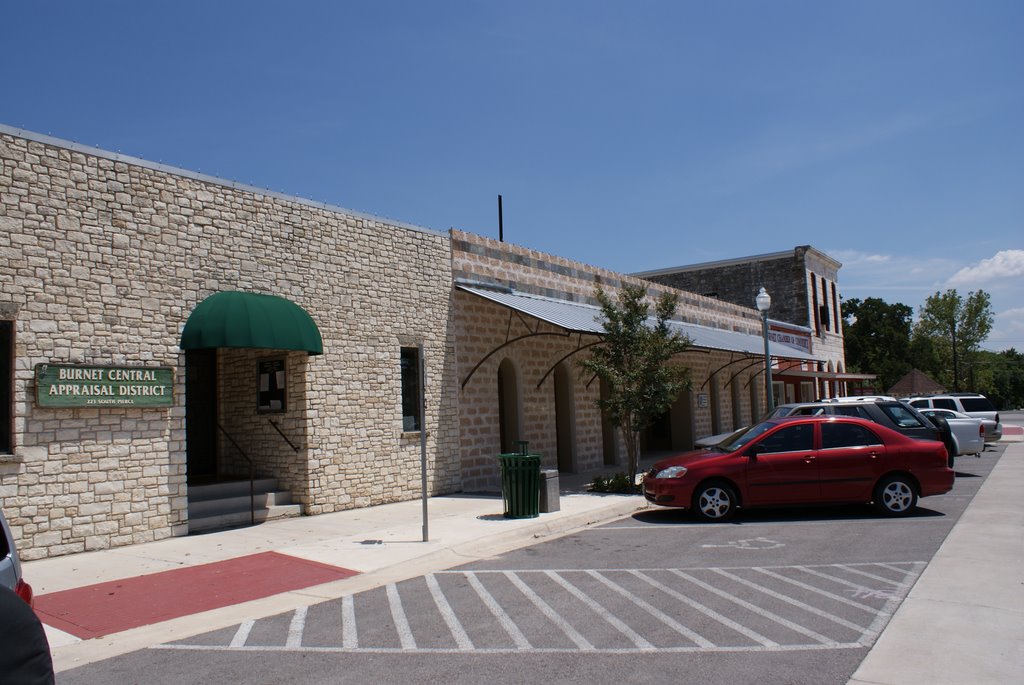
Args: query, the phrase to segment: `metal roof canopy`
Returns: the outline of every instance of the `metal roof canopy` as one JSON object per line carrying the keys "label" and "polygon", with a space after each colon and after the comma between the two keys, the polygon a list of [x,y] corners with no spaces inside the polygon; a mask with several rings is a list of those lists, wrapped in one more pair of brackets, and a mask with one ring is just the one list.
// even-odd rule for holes
{"label": "metal roof canopy", "polygon": [[182,332],[180,348],[185,350],[198,349],[225,348],[271,349],[304,351],[312,355],[323,354],[322,337],[313,319],[302,307],[282,297],[248,292],[224,291],[211,295],[198,304],[189,317]]}
{"label": "metal roof canopy", "polygon": [[[456,283],[457,288],[572,332],[599,335],[604,333],[601,310],[596,306],[516,292],[510,289],[501,289],[463,283]],[[760,336],[677,321],[669,321],[669,327],[689,337],[694,347],[764,356],[764,338]],[[820,361],[799,348],[772,341],[769,347],[770,353],[773,357],[815,362]]]}

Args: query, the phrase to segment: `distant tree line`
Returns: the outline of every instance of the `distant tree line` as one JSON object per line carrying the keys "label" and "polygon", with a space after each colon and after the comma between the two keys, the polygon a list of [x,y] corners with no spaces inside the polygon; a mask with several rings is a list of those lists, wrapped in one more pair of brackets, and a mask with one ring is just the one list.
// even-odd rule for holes
{"label": "distant tree line", "polygon": [[989,295],[981,290],[962,296],[954,289],[931,295],[920,308],[918,322],[914,322],[914,309],[902,303],[889,304],[878,298],[852,299],[844,301],[843,307],[847,370],[853,372],[878,374],[876,390],[885,392],[906,374],[915,368],[927,374],[951,391],[970,391],[983,393],[1002,409],[1024,407],[1024,355],[1011,348],[999,353],[982,350],[979,346],[988,338],[994,320]]}

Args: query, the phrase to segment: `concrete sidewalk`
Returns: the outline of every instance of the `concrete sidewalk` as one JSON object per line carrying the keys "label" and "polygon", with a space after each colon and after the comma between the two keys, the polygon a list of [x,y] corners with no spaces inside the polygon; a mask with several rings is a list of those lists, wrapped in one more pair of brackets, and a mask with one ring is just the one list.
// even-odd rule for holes
{"label": "concrete sidewalk", "polygon": [[591,473],[561,477],[560,510],[529,519],[505,519],[500,495],[455,495],[430,498],[428,505],[428,541],[423,541],[422,500],[417,500],[315,516],[278,520],[255,526],[23,563],[25,576],[38,596],[123,579],[223,561],[262,552],[275,552],[359,572],[353,577],[136,628],[85,641],[46,625],[57,672],[172,640],[287,611],[497,555],[543,540],[565,535],[586,527],[614,520],[648,507],[643,497],[587,492]]}
{"label": "concrete sidewalk", "polygon": [[851,679],[850,685],[905,685],[913,683],[961,685],[1024,683],[1024,484],[1024,445],[1018,436],[1011,436],[1004,454]]}
{"label": "concrete sidewalk", "polygon": [[[428,507],[429,541],[423,542],[422,502],[418,500],[317,516],[283,520],[252,527],[24,563],[25,574],[38,595],[271,551],[360,572],[353,577],[212,610],[85,641],[47,626],[57,672],[150,646],[276,614],[500,554],[536,542],[627,516],[648,505],[636,496],[594,494],[584,491],[592,474],[562,477],[560,510],[532,519],[504,519],[500,496],[457,495],[431,498]],[[855,685],[910,683],[991,683],[1024,682],[1024,500],[1024,443],[1010,436],[1004,455],[851,680]]]}

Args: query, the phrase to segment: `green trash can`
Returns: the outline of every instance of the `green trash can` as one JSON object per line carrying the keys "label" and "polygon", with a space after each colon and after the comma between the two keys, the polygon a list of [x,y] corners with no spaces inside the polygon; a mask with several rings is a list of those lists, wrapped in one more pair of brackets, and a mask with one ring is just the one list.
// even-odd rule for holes
{"label": "green trash can", "polygon": [[509,518],[533,518],[539,516],[539,500],[541,455],[527,453],[524,440],[521,444],[521,453],[500,454],[498,458],[501,466],[502,480],[502,493],[504,508],[504,517]]}

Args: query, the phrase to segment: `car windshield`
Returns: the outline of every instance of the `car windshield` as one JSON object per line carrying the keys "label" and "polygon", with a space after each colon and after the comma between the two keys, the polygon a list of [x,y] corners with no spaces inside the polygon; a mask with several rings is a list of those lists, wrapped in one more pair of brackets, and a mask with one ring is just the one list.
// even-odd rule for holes
{"label": "car windshield", "polygon": [[718,445],[717,448],[725,452],[734,452],[742,448],[769,430],[773,428],[776,424],[768,422],[763,422],[731,435]]}
{"label": "car windshield", "polygon": [[794,408],[792,406],[782,405],[777,407],[765,417],[765,419],[780,418],[788,416],[794,412]]}
{"label": "car windshield", "polygon": [[915,409],[904,403],[879,403],[879,407],[899,428],[910,428],[927,427],[932,423]]}

